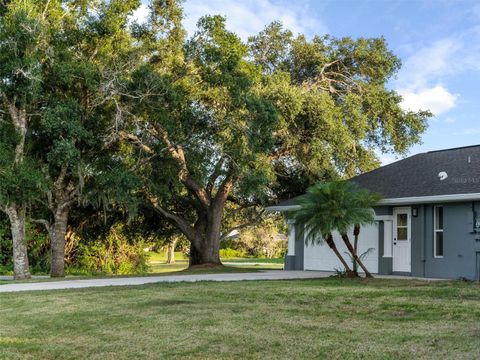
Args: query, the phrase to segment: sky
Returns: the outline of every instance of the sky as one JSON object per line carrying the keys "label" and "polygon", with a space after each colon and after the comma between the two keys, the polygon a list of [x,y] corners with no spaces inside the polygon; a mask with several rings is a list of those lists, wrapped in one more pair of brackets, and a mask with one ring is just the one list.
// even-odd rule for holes
{"label": "sky", "polygon": [[[404,98],[402,108],[413,110],[428,109],[435,115],[429,122],[429,127],[422,137],[422,143],[411,148],[409,155],[439,149],[480,144],[480,122],[476,115],[480,113],[480,92],[478,86],[480,82],[480,1],[465,0],[258,0],[186,0],[184,4],[185,12],[184,25],[191,35],[200,16],[207,14],[219,14],[227,17],[227,28],[235,32],[243,39],[260,31],[272,21],[278,20],[295,33],[302,33],[310,38],[316,35],[330,34],[337,37],[348,36],[355,37],[375,37],[384,36],[390,48],[402,60],[402,68],[389,83],[389,87],[399,92]],[[384,164],[394,161],[398,158],[390,154],[378,154]],[[139,10],[135,16],[141,18],[146,9]]]}

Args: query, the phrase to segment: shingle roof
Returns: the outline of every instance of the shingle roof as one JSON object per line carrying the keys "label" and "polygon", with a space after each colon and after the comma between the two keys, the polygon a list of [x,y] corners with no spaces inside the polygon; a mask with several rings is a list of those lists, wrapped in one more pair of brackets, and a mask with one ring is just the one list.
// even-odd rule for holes
{"label": "shingle roof", "polygon": [[[394,198],[459,194],[480,193],[480,145],[428,152],[415,155],[355,177],[349,180],[371,191],[380,193],[387,198]],[[444,172],[447,177],[442,181],[439,174]]]}
{"label": "shingle roof", "polygon": [[[350,179],[351,181],[368,190],[382,194],[386,198],[398,198],[443,195],[467,194],[480,193],[480,145],[471,146],[421,153],[373,170]],[[296,205],[295,198],[276,204],[274,207]],[[440,175],[442,173],[445,179],[441,180]]]}

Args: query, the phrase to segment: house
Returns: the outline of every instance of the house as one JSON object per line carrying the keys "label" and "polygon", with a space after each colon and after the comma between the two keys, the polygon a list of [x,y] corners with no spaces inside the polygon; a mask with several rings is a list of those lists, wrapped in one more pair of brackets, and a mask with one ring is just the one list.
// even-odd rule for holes
{"label": "house", "polygon": [[[355,177],[349,180],[373,192],[381,193],[384,197],[375,209],[376,223],[362,227],[359,239],[359,254],[371,248],[364,262],[369,271],[380,274],[403,274],[419,277],[480,279],[480,197],[480,145],[427,152],[415,155]],[[285,260],[285,270],[321,270],[330,271],[342,268],[341,264],[326,244],[312,245],[305,244],[303,229],[290,222],[289,227],[288,250]],[[286,211],[298,207],[294,198],[267,208],[271,211]],[[341,252],[346,251],[338,235],[334,233],[334,239]]]}

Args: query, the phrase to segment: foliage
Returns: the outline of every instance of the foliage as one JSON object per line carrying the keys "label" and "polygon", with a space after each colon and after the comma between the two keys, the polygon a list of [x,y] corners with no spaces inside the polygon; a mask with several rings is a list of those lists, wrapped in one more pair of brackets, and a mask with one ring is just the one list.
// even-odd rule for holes
{"label": "foliage", "polygon": [[28,248],[29,262],[33,273],[40,274],[47,274],[49,270],[51,258],[49,249],[51,244],[47,235],[42,228],[35,224],[27,223],[26,228],[26,237]]}
{"label": "foliage", "polygon": [[[50,265],[49,242],[48,238],[43,230],[34,224],[28,223],[26,225],[26,239],[29,252],[29,262],[34,273],[39,274],[47,273]],[[8,223],[4,216],[0,216],[0,274],[9,274],[13,271],[12,254],[12,240]]]}
{"label": "foliage", "polygon": [[340,181],[342,182],[319,183],[309,188],[306,194],[298,198],[297,203],[301,208],[287,212],[287,216],[295,221],[296,224],[305,227],[305,241],[313,243],[321,243],[327,235],[335,231],[344,234],[355,224],[363,225],[373,223],[374,219],[374,215],[373,208],[382,197],[378,194],[372,193],[348,181]]}
{"label": "foliage", "polygon": [[282,257],[285,255],[287,246],[287,241],[280,236],[283,235],[279,233],[277,224],[274,219],[270,218],[265,221],[261,225],[248,228],[241,231],[237,240],[248,253],[250,255],[256,257],[262,257],[271,258]]}
{"label": "foliage", "polygon": [[8,220],[4,214],[0,213],[0,273],[3,274],[9,273],[13,270],[12,257],[12,241],[9,227]]}
{"label": "foliage", "polygon": [[[431,115],[428,111],[406,112],[400,108],[401,96],[387,88],[387,83],[400,67],[400,61],[389,49],[384,38],[359,39],[318,36],[308,41],[303,35],[295,36],[276,22],[246,43],[225,27],[225,18],[218,16],[205,16],[199,20],[196,32],[187,40],[180,36],[178,16],[166,18],[167,27],[158,27],[159,14],[153,11],[150,19],[136,35],[140,51],[145,53],[146,62],[140,62],[132,72],[131,80],[122,90],[126,117],[120,133],[126,147],[130,146],[130,160],[140,161],[148,157],[139,170],[144,184],[142,188],[151,204],[186,236],[192,244],[193,261],[217,261],[216,257],[204,259],[210,247],[217,248],[220,236],[230,232],[229,221],[233,212],[247,212],[253,208],[283,197],[297,195],[316,182],[350,177],[380,165],[374,151],[404,153],[419,140]],[[172,1],[165,9],[175,10],[168,13],[179,14],[178,4]],[[152,48],[163,51],[164,57],[151,55]]]}
{"label": "foliage", "polygon": [[[347,255],[352,263],[352,268],[354,272],[357,272],[358,270],[358,264],[350,252],[344,251],[344,254]],[[363,262],[363,261],[369,254],[375,250],[374,248],[368,248],[367,250],[360,254],[358,254],[359,259]]]}
{"label": "foliage", "polygon": [[147,271],[148,267],[147,263],[148,255],[144,250],[147,246],[143,240],[130,241],[124,234],[122,225],[118,224],[112,227],[109,234],[104,238],[100,238],[87,245],[80,243],[78,253],[78,268],[92,273],[113,274],[123,274],[142,273]]}
{"label": "foliage", "polygon": [[235,258],[241,258],[246,256],[247,254],[245,250],[239,249],[226,248],[222,248],[219,252],[222,259]]}
{"label": "foliage", "polygon": [[[223,239],[220,244],[221,249],[220,254],[225,254],[225,250],[230,250],[235,251],[237,250],[245,256],[264,258],[279,258],[284,256],[287,250],[287,243],[285,234],[287,231],[283,217],[278,215],[271,214],[260,222],[242,229],[233,235]],[[237,222],[245,219],[235,219]],[[225,255],[220,256],[225,258]],[[241,255],[236,257],[243,257]]]}
{"label": "foliage", "polygon": [[[296,36],[276,21],[245,42],[227,28],[225,17],[205,16],[199,20],[196,31],[188,39],[182,24],[182,1],[151,1],[146,21],[141,24],[131,21],[131,16],[143,3],[138,0],[109,0],[55,1],[12,0],[0,3],[0,90],[3,95],[0,107],[0,206],[19,201],[18,210],[29,209],[29,216],[49,226],[57,222],[77,225],[91,216],[92,207],[109,215],[116,212],[138,217],[134,222],[150,237],[165,239],[182,233],[189,243],[192,263],[219,262],[217,251],[221,237],[232,229],[257,221],[265,204],[301,193],[315,182],[348,178],[378,166],[377,151],[406,154],[410,146],[418,142],[431,114],[427,111],[411,112],[400,109],[401,96],[386,86],[400,68],[400,61],[389,49],[385,39],[317,36],[309,40],[301,34]],[[284,251],[284,245],[275,250],[270,232],[256,229],[243,232],[248,253],[267,256]],[[16,114],[23,114],[26,128],[15,123]],[[100,265],[107,268],[118,272],[117,265]],[[15,161],[18,150],[22,151],[22,161]],[[93,258],[85,244],[85,258]],[[104,239],[106,249],[115,243]],[[58,208],[65,212],[57,218]],[[111,225],[119,219],[105,221]]]}

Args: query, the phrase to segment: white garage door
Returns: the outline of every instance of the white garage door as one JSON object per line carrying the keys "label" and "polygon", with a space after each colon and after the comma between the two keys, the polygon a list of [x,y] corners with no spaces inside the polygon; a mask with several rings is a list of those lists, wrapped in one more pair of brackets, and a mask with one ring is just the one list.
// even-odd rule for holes
{"label": "white garage door", "polygon": [[[335,269],[342,270],[344,269],[337,257],[327,244],[324,243],[320,245],[305,244],[304,253],[304,270],[311,270],[334,271]],[[361,227],[358,245],[358,255],[362,254],[370,248],[373,248],[365,258],[363,262],[369,271],[373,273],[378,273],[378,233],[378,223]],[[347,249],[338,233],[334,233],[333,236],[335,243],[339,251],[348,263],[351,264],[350,258],[347,254]],[[351,229],[348,233],[352,245],[354,239]]]}

